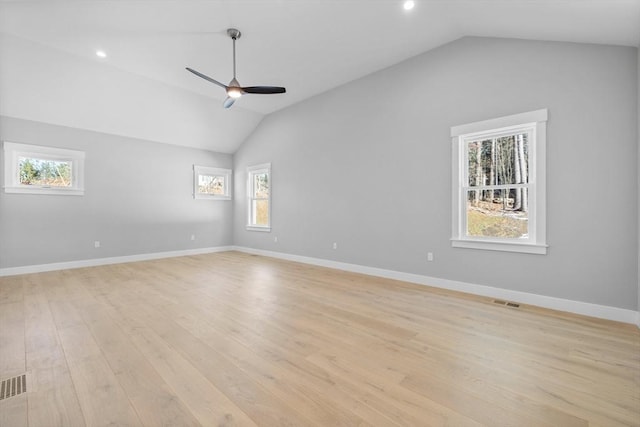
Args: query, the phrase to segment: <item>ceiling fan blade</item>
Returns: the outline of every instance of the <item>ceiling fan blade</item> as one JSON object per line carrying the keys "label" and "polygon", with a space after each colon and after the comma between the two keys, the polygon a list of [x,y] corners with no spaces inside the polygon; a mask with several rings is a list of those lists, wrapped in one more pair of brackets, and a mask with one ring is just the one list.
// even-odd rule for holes
{"label": "ceiling fan blade", "polygon": [[265,86],[255,86],[251,87],[242,87],[241,89],[244,93],[255,94],[274,94],[285,93],[286,91],[285,87]]}
{"label": "ceiling fan blade", "polygon": [[195,70],[188,67],[186,67],[186,71],[187,70],[194,74],[198,76],[225,89],[227,89],[227,86],[222,83]]}
{"label": "ceiling fan blade", "polygon": [[223,107],[227,109],[231,107],[234,103],[236,99],[235,98],[227,97],[224,102],[223,105]]}

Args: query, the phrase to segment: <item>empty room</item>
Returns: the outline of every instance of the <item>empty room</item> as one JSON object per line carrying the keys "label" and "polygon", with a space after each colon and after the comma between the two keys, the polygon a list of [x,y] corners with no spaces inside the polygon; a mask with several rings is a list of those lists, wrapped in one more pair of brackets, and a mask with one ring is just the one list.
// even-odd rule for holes
{"label": "empty room", "polygon": [[115,426],[498,426],[597,427],[640,426],[640,116],[640,0],[0,0],[0,427]]}

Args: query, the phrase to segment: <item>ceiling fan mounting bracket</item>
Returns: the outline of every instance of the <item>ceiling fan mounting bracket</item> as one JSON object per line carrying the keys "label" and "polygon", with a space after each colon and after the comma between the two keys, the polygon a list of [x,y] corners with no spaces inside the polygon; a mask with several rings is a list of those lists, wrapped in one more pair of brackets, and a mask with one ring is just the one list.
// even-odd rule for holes
{"label": "ceiling fan mounting bracket", "polygon": [[230,37],[234,40],[236,40],[240,38],[241,36],[241,32],[237,29],[233,28],[229,28],[228,30],[227,28],[227,35]]}

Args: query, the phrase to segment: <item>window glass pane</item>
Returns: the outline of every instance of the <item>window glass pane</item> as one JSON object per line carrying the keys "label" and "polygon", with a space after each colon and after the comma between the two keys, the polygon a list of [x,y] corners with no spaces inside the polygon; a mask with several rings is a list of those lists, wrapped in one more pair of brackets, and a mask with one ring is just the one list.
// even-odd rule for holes
{"label": "window glass pane", "polygon": [[225,194],[224,188],[225,184],[225,180],[224,176],[202,175],[198,175],[198,191],[200,194],[223,195]]}
{"label": "window glass pane", "polygon": [[252,220],[253,225],[258,225],[269,226],[269,200],[252,200]]}
{"label": "window glass pane", "polygon": [[482,141],[473,141],[468,144],[468,182],[470,186],[492,185],[491,177],[493,177],[492,172],[493,168],[492,157],[492,140],[486,140]]}
{"label": "window glass pane", "polygon": [[474,237],[519,238],[528,238],[528,188],[513,188],[500,190],[468,190],[467,195],[466,215],[467,219],[467,236]]}
{"label": "window glass pane", "polygon": [[49,160],[26,157],[19,156],[19,177],[21,185],[32,185],[58,187],[72,187],[72,161],[67,161]]}
{"label": "window glass pane", "polygon": [[253,190],[255,198],[269,198],[269,176],[267,172],[261,173],[253,174]]}
{"label": "window glass pane", "polygon": [[529,182],[528,169],[528,156],[529,150],[527,132],[479,141],[470,141],[467,146],[468,168],[468,186],[521,184]]}

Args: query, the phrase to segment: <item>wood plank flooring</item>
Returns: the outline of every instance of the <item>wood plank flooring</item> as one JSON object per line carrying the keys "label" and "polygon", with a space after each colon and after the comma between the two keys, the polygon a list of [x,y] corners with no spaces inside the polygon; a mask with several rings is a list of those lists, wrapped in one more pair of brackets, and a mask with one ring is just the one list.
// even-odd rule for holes
{"label": "wood plank flooring", "polygon": [[373,277],[235,252],[212,254],[0,278],[0,381],[27,372],[27,393],[0,401],[0,426],[371,426],[640,426],[640,331],[634,326],[524,306],[518,309],[497,305],[489,299]]}

